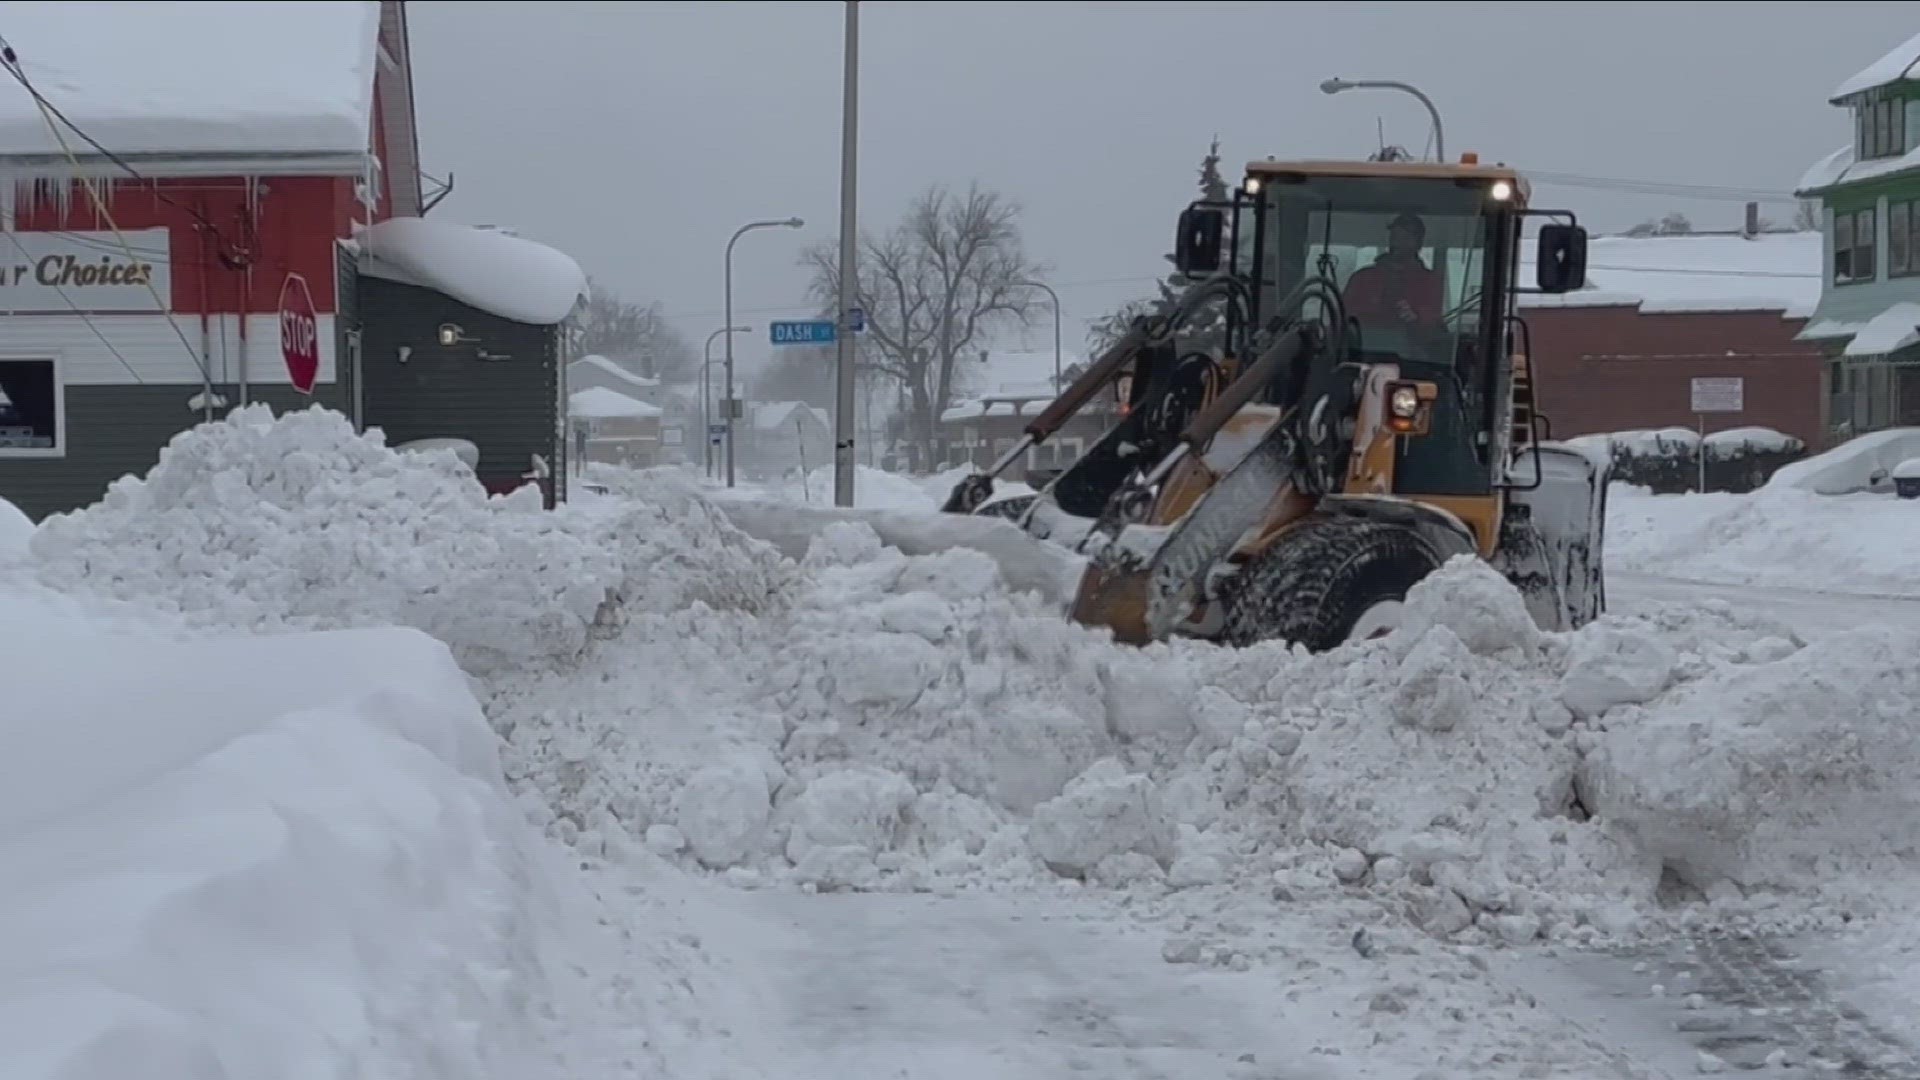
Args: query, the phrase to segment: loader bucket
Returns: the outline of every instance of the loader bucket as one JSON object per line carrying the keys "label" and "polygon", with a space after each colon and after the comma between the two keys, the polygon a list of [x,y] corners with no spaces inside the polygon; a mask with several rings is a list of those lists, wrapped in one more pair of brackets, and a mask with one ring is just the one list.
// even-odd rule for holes
{"label": "loader bucket", "polygon": [[1549,631],[1573,630],[1599,617],[1605,610],[1603,554],[1607,488],[1611,470],[1610,461],[1561,443],[1541,443],[1537,457],[1530,451],[1522,454],[1509,473],[1515,483],[1529,486],[1510,489],[1498,545],[1490,561],[1520,590],[1537,624]]}

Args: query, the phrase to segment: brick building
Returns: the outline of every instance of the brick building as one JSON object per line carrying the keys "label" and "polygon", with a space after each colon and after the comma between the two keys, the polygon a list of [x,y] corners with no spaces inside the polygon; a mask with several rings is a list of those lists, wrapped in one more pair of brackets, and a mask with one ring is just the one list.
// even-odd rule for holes
{"label": "brick building", "polygon": [[[1522,295],[1519,306],[1531,333],[1531,350],[1543,407],[1556,438],[1672,426],[1692,428],[1703,418],[1708,432],[1751,426],[1767,427],[1798,437],[1815,449],[1826,443],[1822,411],[1824,361],[1818,348],[1797,339],[1820,296],[1821,234],[1802,232],[1593,238],[1589,252],[1589,288],[1560,296]],[[1691,385],[1695,377],[1737,377],[1743,379],[1744,411],[1696,416],[1691,410]],[[1521,266],[1532,266],[1530,244]]]}

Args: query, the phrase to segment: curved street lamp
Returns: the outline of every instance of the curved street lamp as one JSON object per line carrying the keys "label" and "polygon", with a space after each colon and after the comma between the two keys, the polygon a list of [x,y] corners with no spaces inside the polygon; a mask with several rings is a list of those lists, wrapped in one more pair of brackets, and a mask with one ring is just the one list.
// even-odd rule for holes
{"label": "curved street lamp", "polygon": [[1417,98],[1427,109],[1431,119],[1436,157],[1442,163],[1446,162],[1442,123],[1439,111],[1430,98],[1416,87],[1404,82],[1389,80],[1348,80],[1333,78],[1321,82],[1320,88],[1324,94],[1333,95],[1351,89],[1391,89],[1407,93]]}
{"label": "curved street lamp", "polygon": [[712,332],[706,340],[703,352],[704,358],[702,372],[701,392],[703,424],[701,435],[703,445],[706,476],[711,477],[714,471],[710,408],[711,348],[714,340],[722,334],[739,333],[751,333],[753,328],[749,325],[723,327]]}
{"label": "curved street lamp", "polygon": [[1053,309],[1054,323],[1054,357],[1055,375],[1054,386],[1056,395],[1063,389],[1062,380],[1061,315],[1060,299],[1054,289],[1045,283],[1037,281],[1024,281],[1019,284],[1045,291],[1050,297]]}
{"label": "curved street lamp", "polygon": [[[732,334],[727,334],[725,352],[726,409],[726,482],[730,489],[735,483],[734,363]],[[725,260],[724,307],[724,324],[730,328],[733,324],[731,305],[731,262],[734,245],[745,233],[758,229],[780,227],[798,229],[804,226],[804,220],[796,216],[785,219],[771,219],[749,222],[735,231],[726,247]]]}

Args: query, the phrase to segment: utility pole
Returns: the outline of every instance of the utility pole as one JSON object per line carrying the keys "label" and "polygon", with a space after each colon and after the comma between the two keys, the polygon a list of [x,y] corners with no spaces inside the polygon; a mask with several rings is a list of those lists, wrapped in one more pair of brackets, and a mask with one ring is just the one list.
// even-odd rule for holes
{"label": "utility pole", "polygon": [[855,455],[854,398],[855,353],[851,312],[857,301],[857,231],[856,208],[857,136],[858,0],[845,0],[845,23],[838,313],[834,473],[834,505],[848,508],[854,504]]}

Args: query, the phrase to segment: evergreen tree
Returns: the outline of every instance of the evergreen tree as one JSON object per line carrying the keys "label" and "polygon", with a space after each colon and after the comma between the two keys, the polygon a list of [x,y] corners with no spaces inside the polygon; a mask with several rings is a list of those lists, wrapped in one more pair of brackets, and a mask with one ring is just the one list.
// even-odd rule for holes
{"label": "evergreen tree", "polygon": [[[1102,352],[1123,337],[1136,317],[1163,314],[1173,309],[1185,292],[1195,282],[1175,269],[1156,285],[1156,296],[1132,301],[1116,312],[1095,321],[1090,329],[1089,344],[1094,353]],[[1194,350],[1217,351],[1222,343],[1218,339],[1224,328],[1224,302],[1217,300],[1208,303],[1192,315],[1177,341],[1181,354]],[[1198,170],[1198,189],[1203,200],[1223,203],[1230,200],[1232,190],[1220,172],[1220,146],[1216,135]],[[1251,237],[1242,237],[1242,247],[1251,250]],[[1175,256],[1168,254],[1162,257],[1171,264]],[[1230,240],[1232,222],[1228,221]]]}

